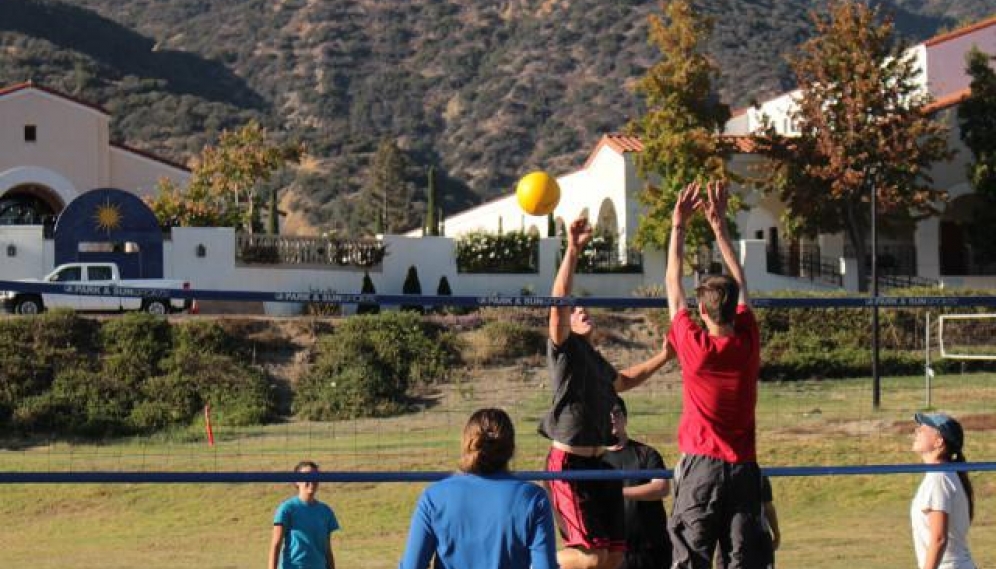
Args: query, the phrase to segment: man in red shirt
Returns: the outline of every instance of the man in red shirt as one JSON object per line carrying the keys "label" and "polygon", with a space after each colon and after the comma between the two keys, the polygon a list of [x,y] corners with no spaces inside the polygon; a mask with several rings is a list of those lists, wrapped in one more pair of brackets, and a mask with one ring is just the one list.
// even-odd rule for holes
{"label": "man in red shirt", "polygon": [[[677,440],[682,455],[675,469],[673,512],[669,522],[673,547],[673,569],[706,569],[712,566],[712,558],[717,542],[726,567],[733,569],[760,569],[759,519],[761,478],[755,451],[755,413],[760,356],[759,329],[749,304],[744,275],[726,227],[727,190],[722,182],[711,182],[706,186],[707,200],[701,199],[699,183],[691,183],[680,193],[673,213],[666,274],[666,285],[671,324],[667,339],[676,350],[683,381],[682,412]],[[712,229],[729,275],[707,276],[695,290],[704,329],[691,318],[681,280],[686,224],[697,210],[703,210]]]}

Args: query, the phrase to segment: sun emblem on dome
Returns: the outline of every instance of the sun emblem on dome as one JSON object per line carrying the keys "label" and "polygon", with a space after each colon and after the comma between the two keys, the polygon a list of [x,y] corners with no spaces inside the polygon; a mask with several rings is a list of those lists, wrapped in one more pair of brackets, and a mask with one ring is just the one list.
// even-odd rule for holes
{"label": "sun emblem on dome", "polygon": [[97,206],[94,218],[98,230],[109,232],[121,228],[122,216],[121,211],[118,205],[106,202]]}

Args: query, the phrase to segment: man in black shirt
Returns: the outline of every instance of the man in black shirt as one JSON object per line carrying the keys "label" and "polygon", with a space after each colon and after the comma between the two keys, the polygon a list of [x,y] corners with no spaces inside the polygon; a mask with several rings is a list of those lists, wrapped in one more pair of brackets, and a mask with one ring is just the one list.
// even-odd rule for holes
{"label": "man in black shirt", "polygon": [[[613,468],[602,460],[608,446],[614,443],[609,415],[617,393],[639,386],[675,355],[671,346],[664,340],[659,352],[642,362],[619,371],[608,362],[590,342],[595,326],[585,307],[565,304],[551,306],[549,322],[548,361],[553,399],[549,412],[542,418],[538,431],[552,442],[545,469],[550,472],[565,472],[581,470],[607,470]],[[563,538],[564,548],[558,554],[560,569],[617,569],[623,559],[626,546],[624,527],[624,503],[621,480],[552,480],[547,484]],[[569,226],[565,252],[551,291],[552,297],[570,297],[574,274],[580,252],[592,236],[592,229],[586,218],[580,217]]]}
{"label": "man in black shirt", "polygon": [[[671,546],[667,530],[667,522],[663,499],[669,491],[669,482],[664,478],[629,479],[624,481],[626,553],[621,569],[668,569],[671,564]],[[654,448],[628,437],[627,428],[628,416],[625,402],[619,397],[611,411],[613,433],[619,441],[609,448],[603,459],[618,470],[664,470],[666,466],[660,454]]]}

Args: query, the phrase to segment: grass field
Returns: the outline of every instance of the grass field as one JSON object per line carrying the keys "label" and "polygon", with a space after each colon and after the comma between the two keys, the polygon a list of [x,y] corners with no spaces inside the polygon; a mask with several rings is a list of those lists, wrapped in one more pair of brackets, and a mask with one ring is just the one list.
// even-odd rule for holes
{"label": "grass field", "polygon": [[[541,367],[530,362],[505,369],[473,372],[427,400],[425,409],[399,418],[331,423],[288,423],[248,429],[216,428],[217,446],[207,448],[198,428],[152,439],[121,440],[99,445],[46,441],[5,441],[0,450],[0,471],[166,470],[170,471],[287,470],[301,458],[313,458],[326,470],[451,470],[456,466],[460,428],[471,410],[483,406],[503,406],[513,415],[518,429],[517,470],[539,470],[547,446],[534,429],[548,399]],[[0,567],[73,568],[191,567],[236,568],[264,566],[273,508],[293,491],[288,484],[118,485],[37,485],[0,485]],[[758,408],[759,454],[763,466],[840,465],[915,463],[919,459],[910,452],[913,412],[924,407],[923,377],[884,378],[881,409],[872,411],[870,379],[763,384]],[[909,528],[909,503],[922,475],[898,475],[777,478],[772,481],[784,535],[778,567],[793,569],[849,568],[880,569],[915,566]],[[339,567],[384,568],[397,566],[412,508],[422,484],[324,484],[318,496],[333,506],[344,529],[333,540]],[[934,379],[933,406],[959,416],[966,428],[966,452],[972,461],[996,461],[996,377],[988,375],[943,376]],[[628,394],[631,434],[659,448],[669,465],[678,459],[674,436],[680,409],[680,386],[673,371]],[[979,567],[996,567],[996,473],[974,474],[978,511],[971,533],[972,549]]]}

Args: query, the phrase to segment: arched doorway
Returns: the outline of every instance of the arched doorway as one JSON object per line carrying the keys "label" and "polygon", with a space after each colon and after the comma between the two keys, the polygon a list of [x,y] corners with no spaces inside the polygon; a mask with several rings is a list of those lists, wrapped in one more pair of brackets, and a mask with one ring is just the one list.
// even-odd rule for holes
{"label": "arched doorway", "polygon": [[597,230],[602,234],[616,236],[618,235],[618,218],[615,206],[611,199],[605,198],[600,205],[596,225]]}
{"label": "arched doorway", "polygon": [[25,184],[13,188],[5,192],[0,197],[0,225],[39,225],[52,224],[63,207],[62,201],[56,193],[45,186],[34,184]]}
{"label": "arched doorway", "polygon": [[157,219],[149,207],[135,195],[119,189],[104,188],[89,191],[70,202],[58,218],[54,233],[56,265],[72,262],[115,262],[120,269],[122,278],[163,278],[163,235]]}

